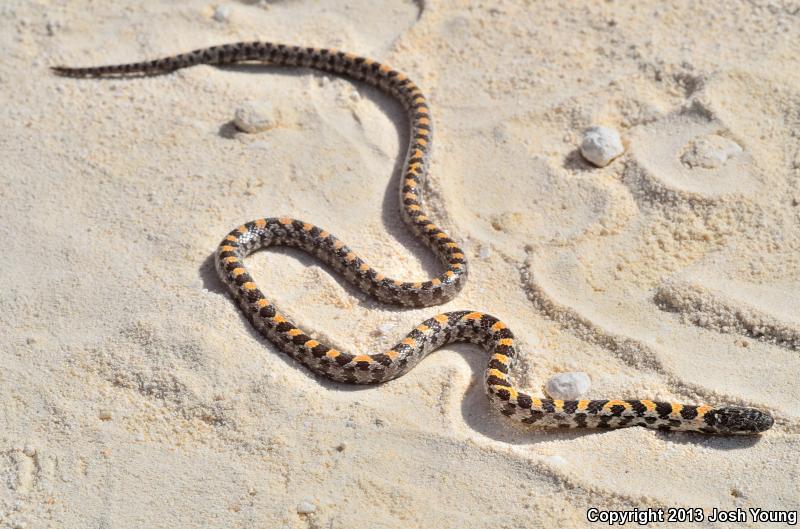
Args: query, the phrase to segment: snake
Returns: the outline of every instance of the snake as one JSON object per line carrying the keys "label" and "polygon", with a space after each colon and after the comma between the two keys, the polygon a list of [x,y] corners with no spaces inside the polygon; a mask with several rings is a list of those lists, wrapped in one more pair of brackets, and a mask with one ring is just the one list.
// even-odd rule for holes
{"label": "snake", "polygon": [[400,213],[409,230],[434,253],[444,272],[426,281],[410,282],[391,278],[376,270],[333,234],[311,223],[288,217],[269,217],[246,222],[228,233],[215,251],[215,264],[218,275],[253,326],[272,344],[320,376],[338,382],[354,384],[380,384],[405,374],[432,351],[457,341],[478,344],[490,354],[483,380],[490,403],[504,415],[525,424],[550,428],[616,428],[640,426],[663,431],[690,431],[708,434],[758,434],[773,426],[773,418],[767,411],[741,406],[715,406],[623,399],[564,400],[534,397],[516,386],[511,370],[519,354],[512,331],[503,321],[487,313],[471,310],[444,312],[423,321],[388,351],[370,354],[353,354],[330,347],[290,320],[260,290],[243,262],[254,251],[273,246],[295,247],[319,259],[365,293],[385,303],[409,307],[425,307],[441,304],[454,298],[464,285],[469,271],[464,249],[425,214],[423,190],[429,170],[432,141],[432,123],[428,101],[418,86],[404,74],[375,60],[331,49],[295,46],[268,42],[245,42],[215,46],[144,62],[75,68],[62,66],[52,67],[56,74],[71,77],[120,77],[161,75],[199,64],[214,65],[253,63],[311,69],[340,76],[375,87],[398,100],[406,110],[410,127],[409,142],[400,178]]}

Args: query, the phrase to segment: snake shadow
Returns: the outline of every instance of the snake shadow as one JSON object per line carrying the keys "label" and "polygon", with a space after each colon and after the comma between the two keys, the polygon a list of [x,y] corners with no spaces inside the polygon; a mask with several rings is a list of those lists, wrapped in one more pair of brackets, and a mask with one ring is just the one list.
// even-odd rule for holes
{"label": "snake shadow", "polygon": [[[623,432],[631,432],[635,430],[645,430],[649,435],[669,443],[700,446],[709,449],[724,451],[744,449],[754,446],[761,441],[761,435],[747,436],[714,436],[690,432],[665,432],[639,427],[630,427],[622,430],[590,429],[555,429],[524,425],[503,416],[490,403],[484,390],[483,379],[488,353],[473,344],[454,344],[447,347],[457,350],[471,366],[472,374],[469,385],[461,401],[461,415],[467,425],[477,433],[497,441],[515,445],[533,445],[546,442],[574,440],[589,436],[619,435]],[[533,395],[544,396],[538,391],[531,391]]]}
{"label": "snake shadow", "polygon": [[[574,440],[589,436],[619,435],[621,430],[589,429],[565,429],[539,428],[522,424],[507,418],[498,412],[490,403],[484,390],[483,379],[488,353],[476,345],[468,344],[453,344],[447,347],[455,350],[463,356],[470,366],[472,373],[468,387],[463,396],[460,409],[463,420],[474,431],[494,440],[515,445],[533,445],[545,442]],[[636,429],[644,429],[649,435],[667,442],[700,446],[711,449],[724,451],[750,448],[761,441],[761,435],[747,436],[714,436],[690,432],[665,432],[637,427],[630,427],[621,431],[632,431]],[[535,395],[543,396],[539,391],[531,391]]]}
{"label": "snake shadow", "polygon": [[[502,416],[489,402],[483,384],[483,377],[489,354],[477,345],[465,343],[448,344],[447,349],[457,351],[470,366],[471,375],[466,389],[461,397],[460,412],[465,424],[475,432],[493,440],[514,445],[533,445],[545,442],[576,440],[587,436],[605,436],[617,430],[589,429],[556,429],[527,426]],[[375,389],[375,385],[357,385],[335,382],[314,373],[300,363],[284,353],[257,331],[228,294],[227,288],[216,275],[213,253],[204,262],[199,271],[205,288],[226,297],[231,305],[231,309],[240,320],[241,328],[264,347],[265,354],[273,354],[289,368],[301,370],[310,379],[314,380],[327,391],[367,394]],[[760,442],[762,436],[713,436],[689,432],[663,432],[647,429],[648,435],[671,443],[695,445],[715,450],[727,451],[749,448]],[[291,248],[275,247],[270,250],[293,256],[305,265],[322,264],[302,251]],[[371,300],[363,303],[402,313],[402,309]],[[345,280],[342,284],[353,297],[361,292]],[[409,373],[405,377],[426,369],[427,357]],[[328,270],[334,276],[338,275],[332,270]],[[426,429],[425,425],[420,424],[420,429]],[[632,430],[639,427],[630,427],[625,430]],[[394,380],[383,384],[394,384]]]}
{"label": "snake shadow", "polygon": [[[587,429],[556,429],[527,426],[502,416],[489,402],[483,384],[483,379],[488,353],[477,345],[465,343],[455,343],[445,347],[459,353],[469,365],[471,373],[466,389],[461,397],[460,412],[465,424],[475,432],[493,440],[514,445],[533,445],[546,442],[575,440],[588,436],[603,436],[617,430]],[[366,394],[359,399],[369,398],[367,394],[375,389],[376,385],[356,385],[336,382],[316,374],[280,350],[256,330],[247,318],[227,294],[227,289],[217,276],[214,266],[214,256],[210,255],[202,264],[201,273],[205,288],[229,298],[232,310],[238,316],[242,328],[264,347],[265,354],[276,355],[288,368],[301,370],[309,379],[315,380],[326,391]],[[712,436],[689,432],[663,432],[647,429],[648,434],[667,442],[695,445],[715,450],[727,451],[749,448],[760,442],[761,436]],[[304,253],[294,249],[281,248],[303,262],[312,264],[317,261]],[[410,376],[426,369],[427,358],[403,377]],[[352,290],[358,290],[345,281],[345,286]],[[428,426],[420,424],[420,429],[425,430]],[[397,381],[388,381],[383,384],[393,384]],[[640,427],[632,427],[625,430],[632,430]],[[458,387],[450,390],[458,392]]]}
{"label": "snake shadow", "polygon": [[[442,273],[443,268],[432,252],[411,233],[400,216],[400,185],[406,153],[410,140],[410,124],[407,114],[399,101],[378,89],[360,81],[343,76],[321,72],[309,68],[277,66],[254,63],[242,63],[244,64],[217,66],[223,70],[256,75],[269,74],[302,78],[311,77],[320,79],[325,78],[342,79],[356,86],[362,99],[368,100],[389,118],[398,137],[400,148],[394,159],[388,183],[382,198],[381,219],[386,233],[400,243],[418,262],[424,275],[431,277]],[[239,133],[231,121],[220,126],[219,135],[224,138],[232,139]],[[346,234],[336,233],[338,237],[343,240],[361,256],[368,258],[369,256],[359,251],[357,243],[352,245]],[[415,278],[397,278],[410,281]],[[285,213],[291,216],[290,211]]]}
{"label": "snake shadow", "polygon": [[[399,188],[406,151],[402,148],[395,157],[388,184],[382,198],[382,208],[381,220],[387,234],[399,242],[420,264],[424,274],[430,277],[441,273],[443,268],[431,251],[414,237],[404,223],[400,215],[400,192]],[[325,263],[319,261],[314,257],[298,249],[279,246],[275,246],[262,250],[289,256],[297,260],[304,266],[319,266],[338,282],[345,291],[362,305],[368,308],[378,307],[388,311],[402,312],[404,308],[386,304],[369,298],[365,299],[363,293]],[[368,99],[389,117],[398,135],[400,145],[407,146],[409,141],[409,122],[401,104],[381,91],[366,84],[341,76],[357,86],[362,97]],[[266,73],[286,76],[301,77],[313,76],[322,78],[329,75],[312,69],[296,68],[259,64],[240,64],[219,66],[220,69],[251,74],[262,74]],[[212,252],[199,267],[199,275],[205,288],[216,293],[226,295],[227,289],[218,278],[214,266],[214,255]],[[219,136],[227,139],[234,138],[240,132],[229,122],[220,126]],[[346,234],[336,234],[360,255],[370,262],[369,256],[359,251],[357,244],[350,244]],[[409,280],[414,278],[397,278]],[[283,212],[290,216],[291,212]],[[236,226],[232,223],[231,228]]]}
{"label": "snake shadow", "polygon": [[[482,380],[488,354],[477,346],[469,344],[453,344],[447,347],[462,355],[469,364],[472,374],[470,381],[461,401],[460,409],[464,422],[476,432],[494,440],[510,444],[525,445],[577,439],[587,436],[600,436],[608,434],[608,430],[576,429],[547,429],[525,426],[504,417],[491,406],[486,396]],[[402,147],[395,157],[390,179],[382,198],[382,222],[387,234],[394,238],[414,256],[429,277],[441,273],[442,267],[433,254],[411,234],[399,214],[399,185],[406,152]],[[345,79],[358,87],[360,95],[373,103],[390,118],[398,135],[400,146],[407,146],[409,139],[408,119],[400,103],[377,89],[351,79],[308,69],[258,64],[219,65],[220,69],[252,74],[272,74],[297,77],[313,76],[322,78],[330,76]],[[315,374],[277,348],[257,331],[229,297],[225,286],[216,275],[213,252],[200,265],[199,274],[205,288],[228,298],[244,329],[265,348],[265,354],[276,354],[287,366],[301,370],[329,391],[369,393],[375,386],[353,385],[335,382]],[[297,259],[303,266],[319,266],[338,282],[346,292],[366,308],[379,308],[385,311],[402,313],[405,309],[365,297],[361,291],[324,263],[298,249],[275,246],[267,250]],[[698,445],[718,450],[735,450],[749,447],[759,442],[759,436],[741,436],[721,437],[683,432],[668,433],[648,430],[653,436],[676,443]],[[568,169],[583,171],[592,169],[575,150],[567,160]],[[220,127],[219,136],[228,139],[234,138],[238,133],[230,121]],[[416,369],[424,368],[425,360]],[[357,246],[350,244],[359,254]]]}

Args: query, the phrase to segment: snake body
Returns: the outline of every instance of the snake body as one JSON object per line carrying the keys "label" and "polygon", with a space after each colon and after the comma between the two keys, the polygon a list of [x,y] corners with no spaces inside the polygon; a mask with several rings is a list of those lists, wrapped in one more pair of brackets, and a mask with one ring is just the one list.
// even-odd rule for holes
{"label": "snake body", "polygon": [[422,186],[427,175],[432,137],[432,124],[427,100],[419,88],[405,75],[379,62],[339,51],[261,42],[247,42],[206,48],[153,61],[82,68],[54,67],[57,74],[73,77],[98,77],[163,74],[198,64],[218,65],[251,62],[307,68],[334,73],[375,86],[398,99],[409,113],[410,142],[401,175],[400,198],[402,217],[413,233],[433,251],[445,268],[443,274],[421,283],[395,280],[375,270],[333,234],[312,224],[290,218],[264,218],[245,223],[225,236],[214,255],[219,276],[252,323],[269,341],[319,375],[337,381],[356,384],[382,383],[404,374],[430,352],[452,342],[473,342],[491,353],[484,380],[489,399],[502,414],[528,424],[550,427],[619,428],[629,426],[642,426],[666,431],[679,430],[716,434],[753,434],[769,429],[774,421],[769,414],[758,409],[732,406],[715,407],[643,400],[554,400],[534,397],[517,388],[510,374],[517,354],[513,333],[500,319],[478,311],[458,311],[439,314],[419,324],[390,350],[375,354],[352,354],[337,350],[316,340],[281,313],[259,289],[243,263],[247,255],[261,248],[280,245],[297,247],[322,260],[367,294],[388,303],[414,307],[436,305],[451,299],[459,292],[468,274],[465,253],[451,237],[428,218],[423,209]]}

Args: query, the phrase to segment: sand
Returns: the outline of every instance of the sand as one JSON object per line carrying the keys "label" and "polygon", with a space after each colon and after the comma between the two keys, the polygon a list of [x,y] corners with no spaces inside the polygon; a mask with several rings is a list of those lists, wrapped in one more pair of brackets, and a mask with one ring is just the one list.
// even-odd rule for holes
{"label": "sand", "polygon": [[[0,528],[230,527],[261,528],[586,527],[586,510],[670,507],[796,509],[800,506],[800,311],[800,59],[800,5],[795,1],[643,2],[293,1],[248,2],[160,1],[74,2],[10,0],[0,5],[1,234],[0,281]],[[481,386],[486,353],[467,345],[445,347],[396,382],[355,389],[315,377],[252,331],[215,276],[211,255],[221,237],[239,223],[264,216],[288,215],[321,225],[342,238],[377,268],[406,279],[424,278],[440,269],[428,251],[407,233],[395,202],[407,126],[400,104],[367,86],[302,70],[198,67],[156,78],[99,81],[56,78],[46,67],[126,62],[253,38],[342,49],[376,58],[406,72],[429,95],[436,128],[433,168],[426,195],[432,216],[469,249],[471,279],[457,299],[437,309],[401,310],[367,298],[321,264],[298,252],[275,248],[248,259],[259,286],[288,314],[343,350],[369,352],[388,347],[418,322],[439,311],[471,307],[505,319],[523,345],[517,380],[537,394],[555,372],[582,370],[591,376],[590,398],[629,397],[757,406],[775,414],[776,426],[758,438],[718,438],[644,430],[545,432],[518,427],[490,409]],[[627,153],[600,170],[580,159],[581,131],[592,125],[614,126],[622,134]],[[270,101],[278,126],[256,134],[238,133],[231,124],[237,107],[245,101]],[[779,526],[748,521],[735,527]]]}

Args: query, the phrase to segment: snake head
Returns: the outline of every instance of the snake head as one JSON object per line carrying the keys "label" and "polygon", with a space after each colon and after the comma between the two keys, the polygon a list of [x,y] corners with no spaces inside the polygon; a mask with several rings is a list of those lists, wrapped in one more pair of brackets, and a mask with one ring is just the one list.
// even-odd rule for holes
{"label": "snake head", "polygon": [[738,407],[731,406],[714,409],[708,412],[704,418],[709,427],[719,434],[728,435],[745,435],[759,433],[767,430],[772,427],[774,421],[771,415],[765,412],[752,408]]}

